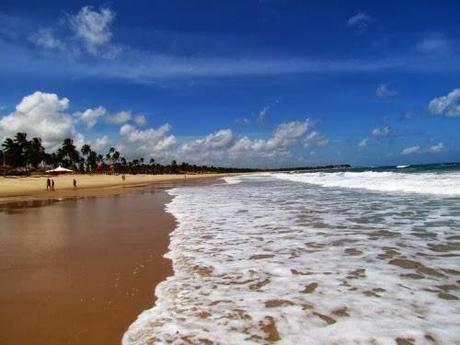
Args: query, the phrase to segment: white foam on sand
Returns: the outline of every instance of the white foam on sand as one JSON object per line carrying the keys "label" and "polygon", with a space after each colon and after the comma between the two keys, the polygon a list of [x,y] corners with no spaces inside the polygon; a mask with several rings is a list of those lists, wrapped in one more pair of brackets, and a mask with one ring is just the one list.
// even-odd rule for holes
{"label": "white foam on sand", "polygon": [[328,173],[324,172],[308,173],[279,173],[273,174],[273,176],[282,179],[298,182],[319,185],[325,187],[333,187],[363,189],[382,192],[416,193],[441,195],[460,196],[460,173],[412,173],[390,172],[379,172],[368,171],[364,172],[342,172]]}
{"label": "white foam on sand", "polygon": [[173,260],[174,275],[158,285],[156,306],[142,313],[124,335],[123,345],[204,343],[229,344],[266,344],[277,340],[281,344],[395,344],[397,339],[411,341],[417,344],[460,344],[460,326],[459,277],[460,201],[451,199],[449,203],[434,197],[421,198],[410,195],[402,196],[334,190],[313,186],[299,189],[297,184],[267,176],[230,177],[240,183],[179,188],[169,191],[176,198],[166,207],[177,219],[178,225],[171,238],[170,251],[167,256]]}

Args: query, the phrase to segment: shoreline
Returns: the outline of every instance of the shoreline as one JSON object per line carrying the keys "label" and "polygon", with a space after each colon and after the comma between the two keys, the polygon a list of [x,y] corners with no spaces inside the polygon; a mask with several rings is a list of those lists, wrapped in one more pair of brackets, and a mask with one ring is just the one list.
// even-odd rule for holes
{"label": "shoreline", "polygon": [[[125,174],[126,179],[123,181],[121,175],[89,174],[73,174],[50,177],[45,175],[34,177],[0,177],[0,205],[5,204],[28,201],[94,196],[115,195],[137,188],[145,187],[156,184],[170,183],[194,180],[199,180],[229,176],[234,174],[223,173],[223,174],[212,173],[208,174],[167,174],[159,175],[141,174],[135,175]],[[56,186],[54,191],[46,191],[46,182],[47,178],[56,180]],[[73,188],[73,179],[77,180],[77,188]]]}
{"label": "shoreline", "polygon": [[171,232],[175,229],[176,219],[165,210],[165,206],[172,198],[165,190],[179,185],[207,183],[219,176],[202,176],[196,179],[160,181],[135,185],[130,188],[116,186],[105,189],[90,188],[78,193],[61,193],[59,198],[45,193],[30,195],[26,198],[16,195],[17,200],[0,206],[0,222],[5,225],[0,230],[0,280],[5,283],[0,286],[0,343],[25,343],[33,345],[56,344],[120,344],[123,334],[144,310],[152,308],[156,301],[155,291],[156,285],[174,273],[171,261],[163,257],[168,250]]}

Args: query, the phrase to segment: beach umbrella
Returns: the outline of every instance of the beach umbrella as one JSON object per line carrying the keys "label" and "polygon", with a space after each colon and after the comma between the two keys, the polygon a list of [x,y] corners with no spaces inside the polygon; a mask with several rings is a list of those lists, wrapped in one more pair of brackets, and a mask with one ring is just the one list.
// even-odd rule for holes
{"label": "beach umbrella", "polygon": [[69,173],[73,172],[73,170],[72,170],[58,166],[58,167],[54,169],[49,170],[45,171],[50,174],[54,174]]}

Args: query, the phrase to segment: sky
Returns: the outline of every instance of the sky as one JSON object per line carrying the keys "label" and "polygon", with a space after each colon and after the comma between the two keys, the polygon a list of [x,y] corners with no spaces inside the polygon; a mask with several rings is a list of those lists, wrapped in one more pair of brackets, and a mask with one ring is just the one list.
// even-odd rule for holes
{"label": "sky", "polygon": [[114,1],[33,1],[3,0],[0,4],[0,140],[21,131],[32,137],[39,136],[48,150],[55,150],[64,138],[72,137],[77,146],[87,143],[102,153],[113,145],[127,158],[154,158],[157,162],[184,161],[197,164],[245,167],[286,167],[346,163],[358,166],[449,162],[460,161],[460,1],[364,1],[214,0]]}

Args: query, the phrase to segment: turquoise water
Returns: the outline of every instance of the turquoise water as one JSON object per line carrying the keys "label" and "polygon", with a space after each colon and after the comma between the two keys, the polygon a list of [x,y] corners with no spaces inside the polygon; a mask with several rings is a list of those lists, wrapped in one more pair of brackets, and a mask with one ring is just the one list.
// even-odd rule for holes
{"label": "turquoise water", "polygon": [[374,167],[372,166],[354,167],[346,169],[328,169],[320,170],[323,172],[336,172],[340,171],[361,172],[367,171],[384,172],[402,172],[406,173],[437,172],[451,172],[460,171],[460,163],[453,162],[451,163],[423,164],[407,165],[398,165],[382,166]]}

